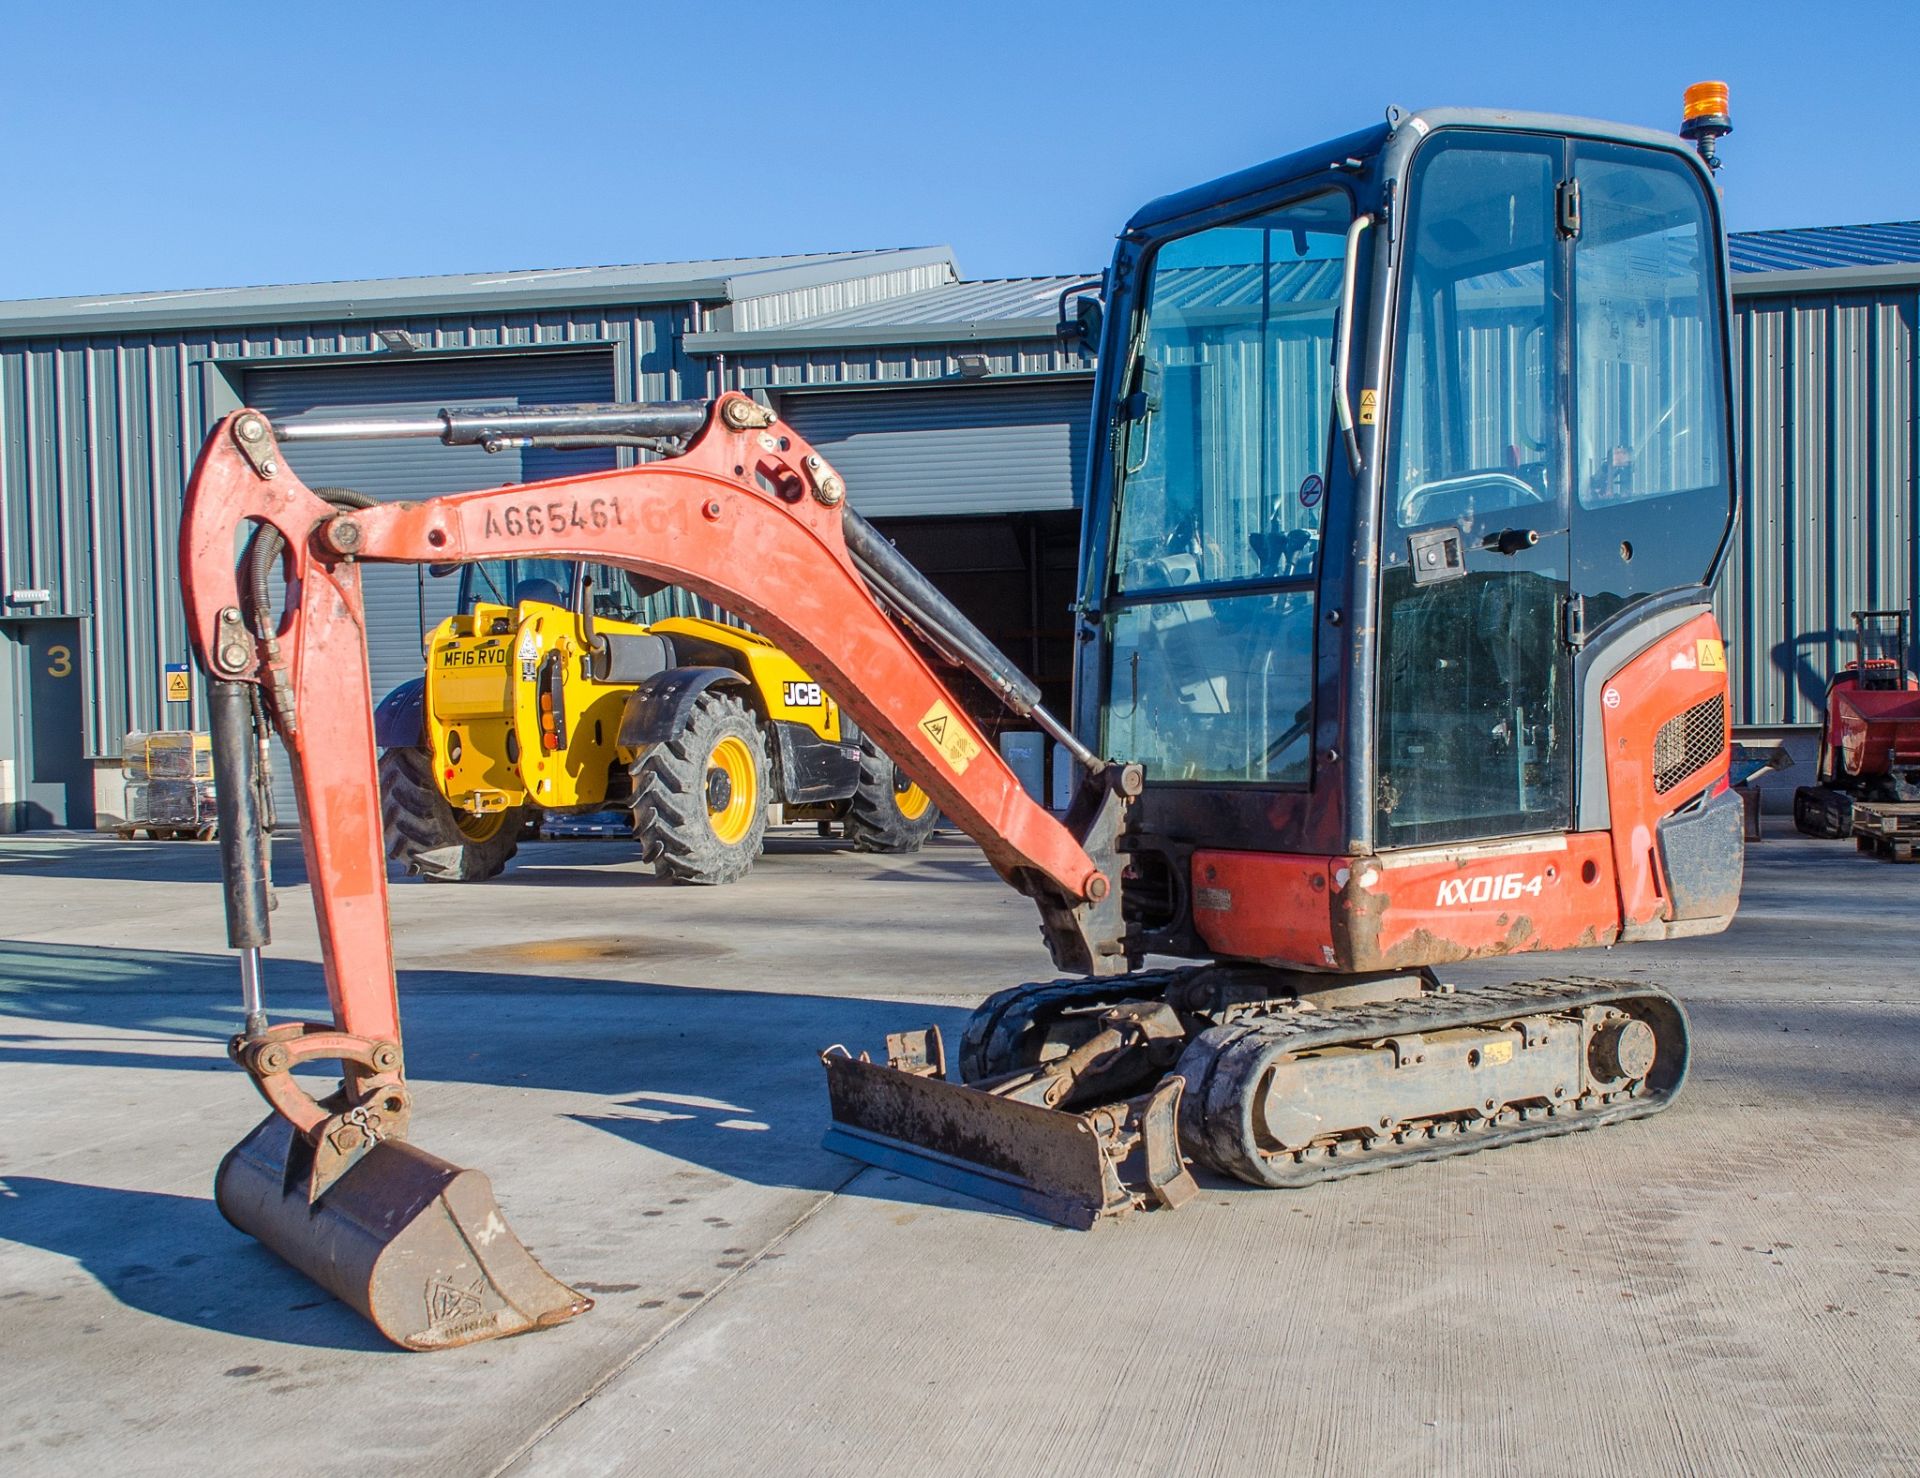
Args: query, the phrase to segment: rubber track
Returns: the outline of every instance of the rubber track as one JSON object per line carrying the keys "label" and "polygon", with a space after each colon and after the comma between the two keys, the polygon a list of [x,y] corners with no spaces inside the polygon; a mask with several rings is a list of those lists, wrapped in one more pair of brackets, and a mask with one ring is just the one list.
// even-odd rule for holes
{"label": "rubber track", "polygon": [[970,1082],[1030,1065],[1019,1055],[1023,1038],[1043,1019],[1076,1007],[1113,1005],[1131,1001],[1159,999],[1174,982],[1197,972],[1201,967],[1185,967],[1097,979],[1075,978],[1014,986],[991,995],[971,1014],[963,1033],[958,1063],[961,1081]]}
{"label": "rubber track", "polygon": [[[1265,1012],[1202,1032],[1187,1049],[1177,1070],[1188,1078],[1181,1118],[1183,1148],[1212,1167],[1259,1186],[1294,1187],[1592,1128],[1650,1115],[1667,1106],[1685,1081],[1687,1048],[1686,1015],[1676,999],[1656,987],[1618,980],[1539,980],[1353,1007]],[[1661,1047],[1656,1072],[1663,1085],[1586,1109],[1569,1104],[1536,1110],[1508,1122],[1466,1121],[1444,1136],[1324,1154],[1301,1163],[1289,1156],[1263,1156],[1253,1144],[1254,1092],[1275,1058],[1340,1045],[1366,1044],[1402,1034],[1435,1032],[1607,1004],[1651,1017]],[[1674,1067],[1675,1032],[1681,1057]]]}

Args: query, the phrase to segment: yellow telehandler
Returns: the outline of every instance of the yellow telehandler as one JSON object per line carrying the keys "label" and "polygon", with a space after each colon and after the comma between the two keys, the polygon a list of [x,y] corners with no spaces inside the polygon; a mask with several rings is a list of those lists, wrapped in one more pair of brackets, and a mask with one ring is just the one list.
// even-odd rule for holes
{"label": "yellow telehandler", "polygon": [[637,618],[652,587],[611,568],[550,559],[492,560],[460,567],[459,607],[426,640],[426,674],[391,691],[377,709],[383,827],[388,856],[427,881],[472,883],[498,875],[540,817],[629,809],[642,856],[660,876],[700,885],[742,878],[760,853],[773,806],[783,822],[812,821],[828,836],[837,828],[859,851],[910,852],[919,849],[937,821],[937,808],[786,653],[757,633],[717,620],[682,615],[647,623]]}

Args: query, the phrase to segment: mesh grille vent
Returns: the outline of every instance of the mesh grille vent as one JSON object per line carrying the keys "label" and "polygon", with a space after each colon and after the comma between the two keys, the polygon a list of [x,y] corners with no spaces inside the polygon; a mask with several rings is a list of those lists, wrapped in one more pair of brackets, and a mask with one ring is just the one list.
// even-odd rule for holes
{"label": "mesh grille vent", "polygon": [[1722,751],[1725,734],[1725,695],[1717,695],[1666,722],[1656,734],[1653,748],[1654,782],[1656,793],[1665,794],[1716,759]]}

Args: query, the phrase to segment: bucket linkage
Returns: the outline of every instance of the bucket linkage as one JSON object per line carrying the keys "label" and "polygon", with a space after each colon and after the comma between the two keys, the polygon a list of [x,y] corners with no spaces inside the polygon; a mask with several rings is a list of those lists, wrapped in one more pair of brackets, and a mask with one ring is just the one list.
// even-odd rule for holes
{"label": "bucket linkage", "polygon": [[[215,1200],[224,1217],[369,1319],[391,1341],[413,1351],[445,1348],[560,1323],[589,1309],[593,1302],[547,1274],[506,1225],[484,1173],[441,1160],[403,1139],[412,1103],[401,1075],[397,1042],[368,1043],[315,1023],[292,1023],[233,1038],[229,1054],[246,1070],[274,1110],[225,1156],[215,1178]],[[325,1100],[312,1100],[291,1078],[294,1065],[337,1057],[348,1071],[339,1089]]]}

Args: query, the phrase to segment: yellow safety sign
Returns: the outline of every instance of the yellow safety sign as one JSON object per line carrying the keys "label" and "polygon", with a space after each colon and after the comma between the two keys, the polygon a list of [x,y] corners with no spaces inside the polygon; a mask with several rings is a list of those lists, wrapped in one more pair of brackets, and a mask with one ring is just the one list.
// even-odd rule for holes
{"label": "yellow safety sign", "polygon": [[165,700],[170,703],[185,703],[191,701],[189,669],[184,665],[167,665],[164,670],[164,682]]}
{"label": "yellow safety sign", "polygon": [[1371,426],[1376,423],[1378,403],[1378,389],[1363,388],[1360,395],[1358,418],[1358,424]]}
{"label": "yellow safety sign", "polygon": [[936,701],[923,717],[919,726],[931,741],[941,757],[956,774],[963,774],[973,759],[980,753],[981,747],[968,730],[964,722],[943,701]]}
{"label": "yellow safety sign", "polygon": [[1724,646],[1721,641],[1714,639],[1697,639],[1696,644],[1696,658],[1699,671],[1723,672],[1726,670]]}

